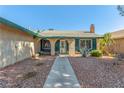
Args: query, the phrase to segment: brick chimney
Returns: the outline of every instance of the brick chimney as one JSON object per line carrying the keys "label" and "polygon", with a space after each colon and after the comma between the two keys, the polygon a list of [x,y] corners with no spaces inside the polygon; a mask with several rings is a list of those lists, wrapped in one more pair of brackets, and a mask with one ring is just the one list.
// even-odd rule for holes
{"label": "brick chimney", "polygon": [[91,24],[90,29],[90,33],[95,33],[95,29],[94,24]]}

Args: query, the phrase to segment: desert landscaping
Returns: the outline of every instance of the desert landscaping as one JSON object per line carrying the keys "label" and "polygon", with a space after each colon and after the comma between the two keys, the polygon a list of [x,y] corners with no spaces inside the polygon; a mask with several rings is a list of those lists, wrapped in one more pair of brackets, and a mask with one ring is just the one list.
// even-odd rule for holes
{"label": "desert landscaping", "polygon": [[76,74],[82,88],[116,88],[114,87],[119,88],[119,87],[123,88],[124,86],[124,71],[123,73],[124,67],[124,61],[122,61],[118,64],[116,64],[118,60],[115,58],[107,58],[109,57],[102,58],[90,57],[86,58],[78,57],[69,57],[69,60]]}
{"label": "desert landscaping", "polygon": [[39,59],[37,59],[29,58],[19,62],[13,65],[11,65],[2,69],[0,69],[0,87],[3,88],[39,88],[43,87],[43,85],[51,68],[55,58],[55,56],[41,56],[43,57],[39,57]]}

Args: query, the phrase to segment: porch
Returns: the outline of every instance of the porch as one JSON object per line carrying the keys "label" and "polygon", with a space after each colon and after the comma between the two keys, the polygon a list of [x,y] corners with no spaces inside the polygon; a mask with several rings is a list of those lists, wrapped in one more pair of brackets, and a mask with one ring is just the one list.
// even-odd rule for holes
{"label": "porch", "polygon": [[87,38],[89,39],[85,38],[42,38],[40,41],[40,50],[42,54],[55,55],[62,55],[77,56],[81,56],[80,49],[85,48],[90,50],[98,48],[97,47],[96,42],[96,38]]}
{"label": "porch", "polygon": [[54,55],[60,55],[58,54],[65,55],[71,55],[71,56],[75,55],[75,39],[60,38],[50,38],[46,39],[41,39],[40,42],[40,50],[43,54]]}

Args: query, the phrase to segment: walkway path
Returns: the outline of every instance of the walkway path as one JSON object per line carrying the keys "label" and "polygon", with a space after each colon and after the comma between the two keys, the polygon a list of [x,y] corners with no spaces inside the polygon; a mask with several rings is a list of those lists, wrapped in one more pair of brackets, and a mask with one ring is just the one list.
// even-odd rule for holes
{"label": "walkway path", "polygon": [[44,85],[44,88],[79,88],[80,86],[80,85],[72,68],[70,63],[69,62],[68,58],[66,57],[60,57],[58,56],[55,60],[54,64],[50,72]]}

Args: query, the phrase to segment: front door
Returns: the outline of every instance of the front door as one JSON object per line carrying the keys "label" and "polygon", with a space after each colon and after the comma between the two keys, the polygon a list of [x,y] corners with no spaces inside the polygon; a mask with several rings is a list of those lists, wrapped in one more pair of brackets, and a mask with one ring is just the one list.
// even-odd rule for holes
{"label": "front door", "polygon": [[67,44],[66,46],[66,41],[64,40],[60,40],[60,54],[65,54],[66,52],[66,48]]}

